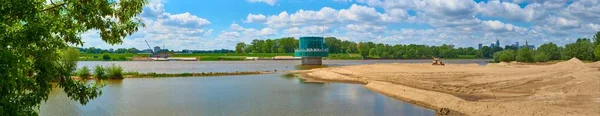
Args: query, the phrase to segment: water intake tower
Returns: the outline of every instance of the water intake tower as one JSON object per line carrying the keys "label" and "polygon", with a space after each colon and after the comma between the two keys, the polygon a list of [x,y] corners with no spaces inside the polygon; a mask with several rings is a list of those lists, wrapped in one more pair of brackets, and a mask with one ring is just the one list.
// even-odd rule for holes
{"label": "water intake tower", "polygon": [[322,37],[300,37],[299,42],[299,49],[295,51],[295,57],[301,57],[302,59],[302,65],[322,65],[322,57],[327,57],[328,55],[328,50],[329,49],[325,48],[324,42],[324,38]]}

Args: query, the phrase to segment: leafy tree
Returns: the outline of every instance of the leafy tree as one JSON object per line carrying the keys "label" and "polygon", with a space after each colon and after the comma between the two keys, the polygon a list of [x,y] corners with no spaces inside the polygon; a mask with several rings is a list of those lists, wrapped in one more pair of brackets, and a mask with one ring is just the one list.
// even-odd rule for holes
{"label": "leafy tree", "polygon": [[517,51],[516,57],[516,61],[521,62],[533,62],[535,61],[533,57],[534,57],[535,53],[534,51],[526,47],[524,48],[522,48]]}
{"label": "leafy tree", "polygon": [[67,94],[70,98],[84,104],[101,94],[98,86],[89,86],[80,81],[75,81],[70,78],[74,66],[67,62],[70,57],[62,57],[60,50],[68,48],[68,45],[82,45],[83,43],[79,35],[89,30],[97,30],[102,40],[110,44],[120,44],[125,36],[130,35],[137,30],[142,22],[135,18],[142,10],[145,0],[88,0],[84,1],[78,0],[64,0],[56,2],[44,0],[5,0],[0,3],[0,88],[0,114],[12,116],[17,115],[37,115],[36,109],[42,101],[46,100],[52,88],[50,81],[55,81]]}
{"label": "leafy tree", "polygon": [[483,58],[491,58],[493,53],[492,52],[492,48],[491,48],[487,46],[483,46],[479,51],[478,49],[477,55],[478,57]]}
{"label": "leafy tree", "polygon": [[596,33],[593,38],[594,38],[595,42],[596,47],[597,46],[600,45],[600,31]]}
{"label": "leafy tree", "polygon": [[324,41],[325,47],[329,49],[329,53],[342,53],[341,45],[342,41],[334,37],[327,37],[323,39],[325,40]]}
{"label": "leafy tree", "polygon": [[545,62],[549,60],[550,59],[549,56],[550,55],[548,55],[544,52],[540,52],[538,53],[534,56],[534,60],[537,62]]}
{"label": "leafy tree", "polygon": [[246,45],[244,42],[241,42],[237,43],[235,48],[235,52],[239,54],[240,53],[244,53],[244,49]]}
{"label": "leafy tree", "polygon": [[94,76],[99,79],[106,79],[106,77],[107,77],[105,72],[106,72],[104,68],[105,67],[103,67],[100,65],[96,65],[94,68]]}
{"label": "leafy tree", "polygon": [[111,60],[110,54],[109,56],[107,53],[104,53],[102,57],[104,61],[105,60],[106,61]]}
{"label": "leafy tree", "polygon": [[561,51],[562,51],[560,47],[559,47],[555,44],[551,42],[550,43],[546,43],[541,45],[541,46],[537,48],[537,54],[542,53],[547,56],[549,60],[557,60],[561,59]]}
{"label": "leafy tree", "polygon": [[593,43],[591,43],[589,39],[583,38],[579,38],[575,43],[567,44],[564,50],[564,54],[565,58],[569,59],[575,57],[581,60],[595,60],[594,55],[593,50],[594,52],[594,47]]}
{"label": "leafy tree", "polygon": [[90,70],[87,66],[83,66],[82,68],[77,71],[77,76],[78,76],[85,79],[85,78],[89,78],[91,76],[90,71]]}
{"label": "leafy tree", "polygon": [[600,45],[597,45],[594,51],[594,54],[596,58],[596,60],[600,60]]}
{"label": "leafy tree", "polygon": [[361,56],[364,58],[369,57],[367,56],[371,53],[369,53],[371,49],[372,48],[376,45],[375,44],[371,42],[361,42],[356,46],[358,46],[358,50]]}
{"label": "leafy tree", "polygon": [[506,62],[515,61],[515,51],[510,49],[506,50],[505,50],[494,53],[494,61],[497,62]]}

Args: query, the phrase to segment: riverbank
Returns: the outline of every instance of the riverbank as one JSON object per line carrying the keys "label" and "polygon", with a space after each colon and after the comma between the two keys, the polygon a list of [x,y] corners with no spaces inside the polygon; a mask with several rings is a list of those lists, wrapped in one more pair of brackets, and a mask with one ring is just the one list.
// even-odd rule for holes
{"label": "riverbank", "polygon": [[[178,54],[173,54],[169,56],[175,58],[196,59],[192,61],[234,61],[257,60],[277,60],[277,57],[293,57],[294,53],[256,53],[252,54],[244,53],[237,54],[239,53],[182,53]],[[96,54],[90,54],[84,53],[77,59],[80,61],[132,61],[136,60],[141,61],[148,61],[152,60],[148,57],[152,54],[118,53]],[[370,58],[364,58],[359,54],[333,53],[323,59],[330,60],[401,60],[406,58],[380,58],[376,57]],[[446,59],[481,59],[473,55],[459,55],[455,58],[443,58]],[[430,57],[422,58],[423,59],[431,59]],[[169,61],[171,60],[165,59],[162,61]]]}
{"label": "riverbank", "polygon": [[554,115],[558,116],[569,115],[600,115],[600,62],[590,63],[584,63],[576,59],[572,59],[568,61],[553,64],[535,65],[527,65],[511,63],[500,63],[481,66],[474,64],[448,64],[444,66],[433,66],[429,64],[403,64],[399,63],[387,64],[376,64],[323,68],[301,71],[292,71],[308,81],[359,83],[372,90],[404,101],[439,111],[448,108],[450,115]]}
{"label": "riverbank", "polygon": [[[276,72],[274,71],[237,71],[235,72],[210,72],[190,73],[155,73],[153,72],[149,73],[129,72],[124,72],[123,75],[124,78],[157,78],[176,77],[195,77],[214,76],[224,76],[243,75],[248,75],[267,74],[272,74]],[[81,79],[81,77],[77,76],[72,76],[73,79]],[[92,76],[91,76],[87,79],[96,79],[96,77]]]}

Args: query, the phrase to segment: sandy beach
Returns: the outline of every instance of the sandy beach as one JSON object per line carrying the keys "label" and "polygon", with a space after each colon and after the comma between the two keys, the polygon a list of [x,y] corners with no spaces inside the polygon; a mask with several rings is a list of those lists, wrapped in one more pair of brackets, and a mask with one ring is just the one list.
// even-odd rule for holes
{"label": "sandy beach", "polygon": [[501,63],[489,64],[485,66],[480,66],[476,64],[446,64],[446,66],[433,66],[429,64],[403,64],[399,63],[362,65],[322,68],[293,72],[310,81],[338,82],[363,84],[368,89],[411,103],[429,108],[437,111],[449,109],[448,115],[469,115],[478,116],[489,115],[496,116],[500,115],[515,116],[531,115],[544,116],[565,116],[569,115],[596,116],[600,116],[600,62],[590,63],[584,63],[576,59],[572,59],[567,61],[551,64],[537,65],[529,64]]}

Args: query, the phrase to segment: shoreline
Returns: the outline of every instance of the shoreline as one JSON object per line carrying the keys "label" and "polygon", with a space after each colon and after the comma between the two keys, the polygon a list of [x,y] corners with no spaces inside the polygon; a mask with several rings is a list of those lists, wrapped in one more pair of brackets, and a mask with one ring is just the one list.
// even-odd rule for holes
{"label": "shoreline", "polygon": [[[159,78],[180,77],[206,77],[221,76],[225,76],[246,75],[250,75],[269,74],[273,74],[277,71],[237,71],[235,72],[211,72],[191,73],[156,73],[152,72],[148,73],[130,72],[124,72],[123,77],[122,79],[129,78]],[[71,76],[71,78],[76,79],[82,79],[81,77],[77,76]],[[88,79],[98,79],[94,76],[89,76],[91,77],[85,78]]]}
{"label": "shoreline", "polygon": [[335,82],[361,84],[368,89],[402,101],[434,110],[440,115],[440,111],[449,111],[448,115],[596,115],[600,114],[600,63],[585,63],[573,59],[568,61],[551,64],[536,65],[511,63],[501,63],[479,66],[472,64],[452,64],[445,66],[431,66],[431,64],[409,64],[401,63],[357,65],[351,66],[333,67],[291,72],[308,81],[327,82]]}

